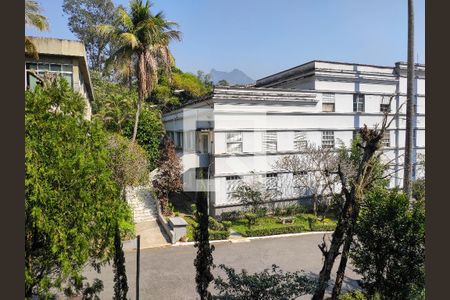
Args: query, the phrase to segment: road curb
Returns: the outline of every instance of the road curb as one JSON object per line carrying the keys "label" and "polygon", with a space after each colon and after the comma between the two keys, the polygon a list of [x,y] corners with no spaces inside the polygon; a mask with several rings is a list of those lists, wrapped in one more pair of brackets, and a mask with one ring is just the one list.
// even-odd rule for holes
{"label": "road curb", "polygon": [[[329,234],[335,232],[333,231],[313,231],[315,232],[310,232],[292,233],[288,234],[272,235],[268,236],[252,237],[247,237],[240,239],[215,240],[209,242],[210,244],[219,243],[226,243],[224,242],[234,243],[249,242],[252,240],[265,239],[274,238],[291,237],[307,235],[320,234]],[[176,242],[175,244],[171,244],[171,246],[175,247],[184,246],[194,245],[196,243],[194,242]]]}

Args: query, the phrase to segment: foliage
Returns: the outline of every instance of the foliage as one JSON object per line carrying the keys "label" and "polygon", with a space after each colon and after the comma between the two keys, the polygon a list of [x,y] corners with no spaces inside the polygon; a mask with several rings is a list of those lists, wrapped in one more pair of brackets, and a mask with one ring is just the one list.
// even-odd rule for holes
{"label": "foliage", "polygon": [[229,86],[230,84],[225,80],[220,80],[217,82],[217,86]]}
{"label": "foliage", "polygon": [[113,262],[114,278],[114,293],[113,300],[127,300],[128,285],[127,280],[125,264],[125,258],[123,250],[122,245],[119,229],[117,225],[116,228],[114,238],[114,258]]}
{"label": "foliage", "polygon": [[109,131],[121,133],[126,123],[132,122],[135,108],[135,103],[137,99],[137,92],[133,88],[111,81],[106,78],[102,77],[101,73],[92,70],[91,74],[91,78],[95,96],[95,98],[92,104],[92,110],[94,114],[94,118],[97,118],[103,122],[105,126]]}
{"label": "foliage", "polygon": [[176,154],[174,145],[170,138],[164,136],[159,147],[160,151],[160,155],[157,164],[158,171],[153,180],[152,184],[156,195],[160,204],[161,210],[164,215],[170,215],[171,211],[168,200],[169,193],[180,191],[182,188],[181,174],[182,168],[180,160]]}
{"label": "foliage", "polygon": [[[339,296],[339,300],[366,300],[368,299],[363,292],[358,290],[354,290],[354,291],[345,292]],[[372,299],[371,297],[371,300],[377,300],[379,299],[375,297]]]}
{"label": "foliage", "polygon": [[360,219],[356,227],[357,238],[351,253],[356,271],[362,275],[362,285],[370,296],[378,292],[382,299],[411,299],[416,292],[424,289],[424,281],[425,271],[424,267],[425,251],[425,210],[423,201],[417,201],[411,205],[406,196],[398,191],[389,191],[379,188],[369,194],[362,208]]}
{"label": "foliage", "polygon": [[74,33],[77,38],[84,43],[88,60],[90,64],[90,68],[98,71],[103,69],[104,63],[109,53],[110,47],[110,42],[108,38],[99,34],[95,29],[95,26],[102,24],[111,24],[114,16],[115,8],[113,2],[110,0],[64,0],[63,7],[64,13],[68,15],[68,25],[72,33]]}
{"label": "foliage", "polygon": [[317,216],[318,210],[319,200],[323,199],[327,190],[329,195],[334,193],[332,188],[339,178],[335,174],[331,174],[330,171],[336,169],[338,161],[338,158],[335,152],[332,148],[327,148],[317,147],[312,144],[307,144],[303,150],[301,155],[288,155],[281,158],[275,163],[275,167],[279,169],[286,170],[293,173],[294,184],[299,187],[303,187],[304,192],[302,193],[311,195],[313,202],[313,211]]}
{"label": "foliage", "polygon": [[[46,17],[41,14],[41,10],[40,6],[38,2],[33,0],[25,0],[25,25],[31,26],[40,31],[48,30],[49,26]],[[36,47],[29,37],[25,37],[25,54],[31,56],[37,59],[39,58]]]}
{"label": "foliage", "polygon": [[215,287],[219,292],[223,299],[265,299],[269,300],[282,299],[295,299],[300,296],[313,293],[316,286],[316,281],[303,273],[303,271],[289,272],[284,272],[277,266],[273,264],[270,271],[267,269],[259,273],[250,274],[245,270],[238,274],[234,269],[221,264],[219,267],[226,272],[227,280],[222,279],[220,276],[214,281]]}
{"label": "foliage", "polygon": [[278,227],[270,228],[250,228],[246,230],[245,231],[243,235],[246,237],[266,236],[293,233],[298,233],[308,231],[306,226],[303,224],[294,224],[292,225],[287,225]]}
{"label": "foliage", "polygon": [[[159,148],[161,140],[164,134],[164,126],[161,120],[160,116],[160,112],[150,109],[144,108],[141,112],[139,120],[138,131],[136,139],[137,143],[146,151],[149,160],[150,170],[152,170],[157,166],[157,162],[159,159],[159,155],[160,151]],[[133,132],[133,122],[127,122],[123,129],[123,133],[127,138],[132,138]]]}
{"label": "foliage", "polygon": [[[221,240],[228,239],[228,238],[230,234],[228,229],[225,224],[226,220],[220,225],[224,226],[222,230],[213,230],[209,225],[209,240]],[[184,216],[184,218],[187,222],[189,224],[187,228],[187,238],[190,240],[194,240],[194,230],[198,224],[195,219],[189,216]]]}
{"label": "foliage", "polygon": [[256,224],[257,215],[254,213],[246,213],[244,214],[246,221],[247,219],[247,225],[249,229],[250,229],[252,225]]}
{"label": "foliage", "polygon": [[126,186],[135,186],[147,184],[149,179],[149,165],[146,152],[143,148],[130,140],[118,134],[110,134],[108,140],[107,147],[110,153],[110,158],[108,163],[112,172],[112,176],[123,193]]}
{"label": "foliage", "polygon": [[421,179],[416,179],[416,180],[412,182],[412,195],[414,199],[419,200],[424,200],[426,195],[426,193],[425,178],[419,178]]}
{"label": "foliage", "polygon": [[211,295],[208,289],[209,284],[214,278],[210,269],[214,267],[212,253],[214,250],[214,246],[209,244],[209,218],[207,210],[207,200],[206,193],[200,191],[197,196],[196,203],[195,218],[198,223],[194,228],[194,237],[195,243],[194,245],[197,249],[197,254],[194,260],[194,265],[196,269],[196,274],[195,278],[196,284],[196,288],[201,300],[209,299]]}
{"label": "foliage", "polygon": [[112,258],[114,246],[114,224],[118,223],[121,229],[132,226],[131,213],[125,202],[120,199],[119,190],[108,167],[109,154],[106,148],[107,134],[98,122],[89,122],[84,119],[85,102],[80,94],[74,92],[63,79],[53,82],[45,89],[38,87],[33,91],[26,91],[25,112],[25,160],[26,164],[25,191],[25,275],[26,297],[37,294],[45,298],[53,288],[60,288],[63,283],[70,278],[80,283],[82,271],[87,262],[96,267]]}
{"label": "foliage", "polygon": [[120,6],[117,11],[113,24],[103,24],[96,27],[99,33],[112,39],[115,45],[115,49],[107,61],[107,65],[112,66],[125,66],[125,70],[130,74],[134,70],[137,78],[138,88],[138,94],[136,116],[133,129],[132,140],[136,140],[142,103],[146,98],[150,96],[151,92],[158,80],[159,70],[163,70],[171,80],[171,69],[174,64],[174,60],[169,49],[169,44],[171,40],[181,40],[181,33],[173,28],[179,27],[177,23],[166,20],[162,12],[153,15],[150,9],[151,5],[148,0],[145,3],[141,0],[131,0],[129,12]]}
{"label": "foliage", "polygon": [[81,280],[70,280],[71,282],[69,286],[64,291],[65,296],[70,297],[74,297],[81,296],[81,299],[86,300],[100,300],[100,297],[97,295],[104,289],[103,282],[97,278],[93,281],[92,285],[88,283],[83,284],[83,280],[87,278],[81,276]]}
{"label": "foliage", "polygon": [[235,221],[239,219],[243,218],[243,216],[244,212],[236,210],[232,211],[224,212],[222,212],[220,216],[221,221],[222,220],[231,221]]}
{"label": "foliage", "polygon": [[259,181],[256,180],[248,183],[241,181],[236,188],[231,194],[232,198],[237,199],[246,209],[250,209],[252,213],[256,213],[261,206],[267,203],[278,195],[276,191],[268,189]]}

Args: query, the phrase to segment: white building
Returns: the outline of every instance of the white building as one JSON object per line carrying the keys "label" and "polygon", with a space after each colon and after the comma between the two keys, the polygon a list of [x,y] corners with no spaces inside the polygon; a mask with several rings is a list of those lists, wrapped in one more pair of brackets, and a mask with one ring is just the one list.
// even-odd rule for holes
{"label": "white building", "polygon": [[[195,191],[202,187],[209,192],[209,205],[212,215],[236,207],[237,203],[229,194],[241,179],[256,178],[265,181],[268,186],[278,190],[282,193],[277,201],[296,200],[303,195],[291,184],[292,174],[274,169],[274,163],[284,155],[300,153],[306,142],[325,147],[336,147],[341,140],[348,147],[355,132],[365,124],[372,126],[381,122],[385,110],[390,109],[392,116],[406,99],[406,63],[397,63],[392,67],[322,61],[315,60],[258,80],[254,86],[243,88],[225,87],[215,88],[213,93],[207,97],[187,104],[183,107],[165,114],[163,119],[168,135],[172,137],[182,159],[184,171],[184,191]],[[394,161],[392,167],[399,171],[391,178],[391,186],[402,186],[406,104],[390,127],[383,142],[385,159]],[[415,102],[413,165],[417,160],[417,154],[425,152],[425,65],[416,65]],[[391,96],[395,96],[390,108],[388,103]],[[210,178],[208,185],[199,178]],[[413,177],[417,177],[417,169],[414,164]]]}

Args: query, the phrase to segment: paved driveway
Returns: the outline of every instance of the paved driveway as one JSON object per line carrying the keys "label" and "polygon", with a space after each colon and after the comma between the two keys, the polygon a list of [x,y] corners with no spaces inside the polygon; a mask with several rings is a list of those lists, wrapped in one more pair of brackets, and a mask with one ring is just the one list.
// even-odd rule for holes
{"label": "paved driveway", "polygon": [[[322,238],[323,234],[312,234],[300,236],[254,240],[249,242],[233,243],[216,243],[213,255],[215,265],[224,264],[239,269],[245,268],[250,272],[258,272],[266,268],[270,268],[272,264],[276,264],[286,271],[294,271],[302,269],[308,273],[318,275],[322,265],[321,253],[317,246]],[[147,249],[141,250],[140,299],[180,299],[189,300],[197,299],[195,288],[195,273],[193,262],[197,250],[192,246],[168,246],[170,247]],[[113,274],[110,266],[103,268],[101,275],[89,270],[86,274],[89,279],[98,278],[102,279],[104,284],[104,292],[100,295],[100,299],[112,299],[113,285]],[[128,295],[130,299],[135,299],[136,252],[126,252],[126,269],[128,277],[128,284],[130,288]],[[353,288],[357,286],[356,280],[359,276],[348,269],[346,273],[344,288]],[[213,275],[223,274],[216,269]],[[301,298],[309,300],[310,296]]]}

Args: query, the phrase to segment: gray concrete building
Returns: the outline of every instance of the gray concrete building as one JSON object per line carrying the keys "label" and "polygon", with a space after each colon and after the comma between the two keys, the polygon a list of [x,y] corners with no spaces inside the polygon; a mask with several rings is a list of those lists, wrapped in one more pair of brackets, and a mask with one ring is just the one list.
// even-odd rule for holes
{"label": "gray concrete building", "polygon": [[86,118],[90,119],[92,114],[91,109],[91,104],[94,99],[93,89],[89,72],[84,44],[80,41],[50,38],[29,37],[35,46],[39,55],[38,59],[29,56],[25,56],[25,89],[31,89],[42,82],[35,74],[41,75],[48,73],[64,77],[72,88],[83,96],[86,100]]}

